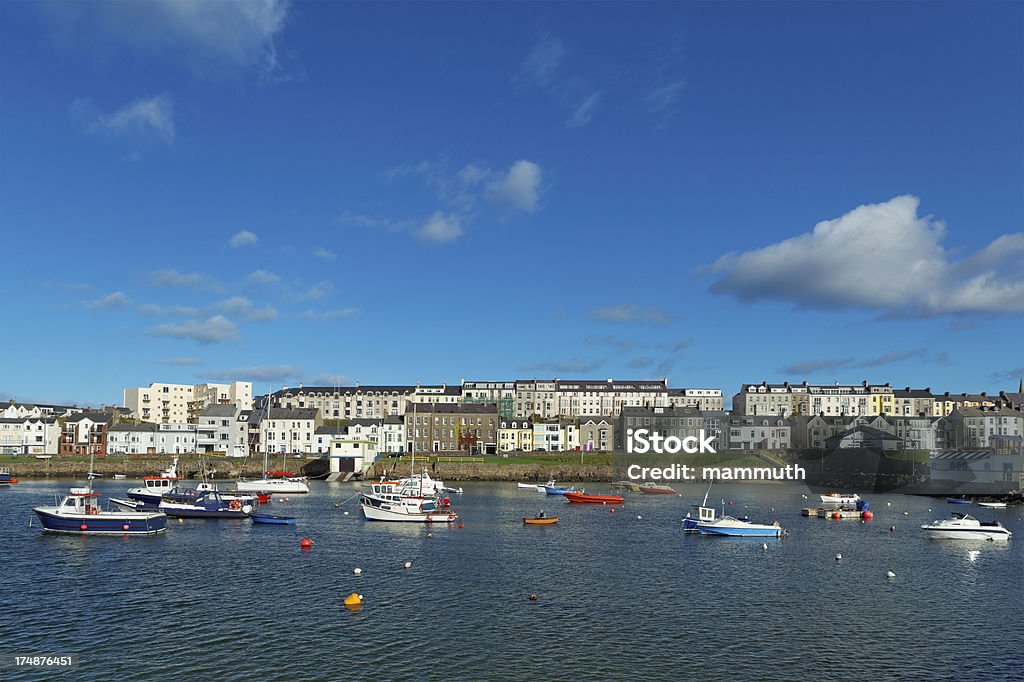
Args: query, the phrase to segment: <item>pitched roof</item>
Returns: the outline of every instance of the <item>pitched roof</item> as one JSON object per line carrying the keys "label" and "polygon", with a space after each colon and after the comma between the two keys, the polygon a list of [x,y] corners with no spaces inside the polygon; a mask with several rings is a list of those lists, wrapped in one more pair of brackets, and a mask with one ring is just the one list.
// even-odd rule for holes
{"label": "pitched roof", "polygon": [[113,413],[95,412],[80,412],[66,420],[70,423],[77,422],[88,419],[94,422],[103,423],[108,423],[113,421],[114,417]]}
{"label": "pitched roof", "polygon": [[199,415],[205,417],[234,417],[237,409],[235,405],[222,405],[218,404],[209,406],[202,410]]}

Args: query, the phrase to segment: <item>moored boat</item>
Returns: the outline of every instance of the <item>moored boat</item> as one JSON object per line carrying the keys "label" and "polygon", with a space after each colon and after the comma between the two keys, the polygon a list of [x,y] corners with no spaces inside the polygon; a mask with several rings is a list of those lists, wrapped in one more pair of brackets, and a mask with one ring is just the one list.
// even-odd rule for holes
{"label": "moored boat", "polygon": [[162,497],[158,509],[169,516],[181,518],[208,518],[219,519],[244,518],[251,513],[253,507],[249,504],[244,504],[238,499],[226,499],[217,491],[176,490]]}
{"label": "moored boat", "polygon": [[613,489],[622,490],[627,490],[635,492],[640,492],[641,488],[640,484],[634,481],[624,480],[612,482],[609,486]]}
{"label": "moored boat", "polygon": [[624,504],[624,498],[619,496],[611,495],[604,495],[588,494],[584,492],[567,492],[563,494],[570,503],[610,504]]}
{"label": "moored boat", "polygon": [[458,518],[447,499],[440,500],[435,496],[413,495],[407,486],[398,481],[382,481],[371,483],[371,492],[360,494],[361,508],[366,519],[374,521],[417,522],[425,523],[452,522]]}
{"label": "moored boat", "polygon": [[558,523],[558,517],[523,517],[523,525],[550,525]]}
{"label": "moored boat", "polygon": [[177,472],[178,457],[174,457],[171,465],[156,476],[144,476],[142,486],[129,489],[127,493],[128,499],[142,504],[140,508],[156,508],[159,504],[163,495],[172,491],[177,485],[179,480]]}
{"label": "moored boat", "polygon": [[546,483],[537,486],[542,489],[549,495],[564,495],[570,492],[580,492],[575,488],[569,488],[557,486],[555,481],[552,479]]}
{"label": "moored boat", "polygon": [[968,514],[964,513],[953,512],[951,518],[920,526],[930,538],[939,539],[980,540],[1003,541],[1008,540],[1013,534],[998,522],[983,522]]}
{"label": "moored boat", "polygon": [[849,506],[847,505],[854,505],[862,498],[857,494],[847,494],[831,492],[829,493],[820,495],[821,502],[824,504]]}
{"label": "moored boat", "polygon": [[534,491],[538,489],[538,484],[532,484],[520,482],[516,485],[520,489],[526,489]]}
{"label": "moored boat", "polygon": [[309,494],[308,478],[299,476],[287,476],[279,475],[286,472],[275,472],[267,471],[262,478],[251,480],[237,480],[236,485],[237,492],[268,495],[273,494]]}
{"label": "moored boat", "polygon": [[0,467],[0,483],[11,484],[17,484],[18,480],[10,471],[9,467]]}
{"label": "moored boat", "polygon": [[697,521],[696,528],[701,535],[716,536],[749,537],[779,537],[783,531],[778,523],[768,524],[758,524],[728,516],[724,516],[712,521]]}
{"label": "moored boat", "polygon": [[946,498],[946,502],[950,504],[957,504],[968,505],[972,504],[972,501],[968,499],[956,498]]}
{"label": "moored boat", "polygon": [[292,525],[296,524],[296,518],[287,516],[275,515],[254,512],[249,515],[251,520],[255,523],[274,525]]}
{"label": "moored boat", "polygon": [[981,507],[1003,509],[1007,508],[1007,502],[977,502],[976,504]]}
{"label": "moored boat", "polygon": [[101,509],[98,500],[100,494],[92,492],[91,486],[71,488],[68,494],[55,506],[37,506],[32,509],[39,518],[45,531],[63,533],[98,535],[151,535],[164,531],[166,527],[166,515],[160,512],[148,511],[106,511]]}
{"label": "moored boat", "polygon": [[665,494],[672,495],[677,494],[675,490],[669,486],[655,483],[644,483],[639,486],[640,492],[646,494]]}

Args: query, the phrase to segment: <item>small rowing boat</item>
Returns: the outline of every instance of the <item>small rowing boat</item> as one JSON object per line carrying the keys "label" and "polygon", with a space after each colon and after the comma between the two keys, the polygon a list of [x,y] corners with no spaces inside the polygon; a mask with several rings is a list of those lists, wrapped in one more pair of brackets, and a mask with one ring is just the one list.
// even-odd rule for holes
{"label": "small rowing boat", "polygon": [[251,513],[250,517],[254,523],[284,525],[292,525],[296,524],[296,518],[292,517],[259,513]]}
{"label": "small rowing boat", "polygon": [[526,489],[530,490],[535,491],[537,490],[538,486],[537,484],[532,484],[519,482],[516,486],[520,489]]}
{"label": "small rowing boat", "polygon": [[646,494],[666,494],[671,495],[676,494],[676,491],[672,488],[668,486],[654,483],[645,483],[639,486],[640,492]]}
{"label": "small rowing boat", "polygon": [[523,525],[547,525],[556,524],[558,521],[558,517],[539,517],[531,518],[523,517]]}
{"label": "small rowing boat", "polygon": [[574,503],[607,504],[624,504],[624,498],[619,496],[611,495],[597,495],[580,492],[567,492],[563,494],[569,502]]}
{"label": "small rowing boat", "polygon": [[952,504],[962,504],[967,505],[972,504],[972,501],[968,499],[954,498],[946,498],[946,502]]}
{"label": "small rowing boat", "polygon": [[1004,509],[1008,506],[1006,502],[977,502],[976,505],[987,508],[993,508]]}

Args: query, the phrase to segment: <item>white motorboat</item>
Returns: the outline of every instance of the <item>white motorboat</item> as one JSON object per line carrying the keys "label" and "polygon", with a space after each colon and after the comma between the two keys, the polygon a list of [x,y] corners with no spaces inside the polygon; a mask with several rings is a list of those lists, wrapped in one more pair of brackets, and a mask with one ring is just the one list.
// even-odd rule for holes
{"label": "white motorboat", "polygon": [[853,506],[861,499],[859,495],[855,494],[847,494],[831,492],[829,493],[820,495],[821,502],[824,504],[846,506]]}
{"label": "white motorboat", "polygon": [[442,523],[451,522],[457,519],[457,515],[448,504],[438,500],[435,496],[413,495],[407,486],[399,481],[389,481],[383,480],[371,483],[371,493],[362,493],[360,501],[364,516],[367,520],[376,521],[418,522],[425,523],[438,522]]}
{"label": "white motorboat", "polygon": [[520,489],[526,489],[534,491],[538,490],[538,485],[519,482],[516,486]]}
{"label": "white motorboat", "polygon": [[172,491],[178,485],[177,467],[179,458],[175,456],[170,467],[156,476],[143,476],[143,486],[129,489],[127,495],[130,501],[141,503],[137,508],[156,508],[159,504],[163,495]]}
{"label": "white motorboat", "polygon": [[267,476],[263,478],[252,480],[238,480],[235,485],[238,493],[269,494],[304,494],[309,493],[309,488],[305,477],[282,476],[282,477]]}
{"label": "white motorboat", "polygon": [[996,541],[1007,541],[1013,534],[998,522],[982,522],[966,513],[952,512],[952,518],[934,522],[930,524],[920,526],[930,537],[936,539],[987,540]]}
{"label": "white motorboat", "polygon": [[988,508],[992,508],[1003,509],[1007,508],[1007,502],[976,502],[977,505],[983,507]]}

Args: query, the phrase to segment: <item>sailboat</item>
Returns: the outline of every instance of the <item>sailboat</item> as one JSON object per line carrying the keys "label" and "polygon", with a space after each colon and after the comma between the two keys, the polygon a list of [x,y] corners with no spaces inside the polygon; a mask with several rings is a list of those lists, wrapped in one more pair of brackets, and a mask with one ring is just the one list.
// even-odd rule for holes
{"label": "sailboat", "polygon": [[[93,491],[92,476],[89,475],[87,487],[73,487],[55,506],[39,506],[32,508],[41,521],[44,531],[53,532],[98,535],[152,535],[165,530],[167,517],[164,513],[156,511],[120,511],[102,510],[98,501],[100,494]],[[90,456],[90,470],[92,470],[94,456]]]}
{"label": "sailboat", "polygon": [[411,470],[409,478],[398,480],[388,480],[383,476],[380,481],[371,483],[371,492],[360,494],[360,505],[365,518],[372,521],[414,522],[427,523],[438,522],[442,523],[455,521],[458,517],[452,508],[448,498],[439,499],[434,489],[428,491],[424,489],[424,477],[415,475],[415,439],[411,451]]}
{"label": "sailboat", "polygon": [[[285,472],[272,472],[268,470],[269,445],[266,438],[261,438],[264,451],[262,477],[255,480],[238,480],[236,487],[238,492],[269,494],[273,493],[284,494],[303,494],[310,493],[306,478],[292,476]],[[265,407],[265,415],[268,421],[270,420],[270,407],[272,399],[272,391],[268,391],[267,400]]]}

